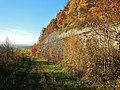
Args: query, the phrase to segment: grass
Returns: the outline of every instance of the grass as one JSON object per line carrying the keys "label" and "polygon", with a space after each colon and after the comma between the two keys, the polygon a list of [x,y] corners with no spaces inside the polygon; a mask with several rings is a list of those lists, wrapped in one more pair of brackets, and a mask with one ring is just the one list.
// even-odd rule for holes
{"label": "grass", "polygon": [[81,86],[86,88],[83,89],[78,89],[78,82],[76,82],[76,80],[68,75],[67,74],[63,68],[62,68],[58,65],[53,65],[53,64],[48,62],[44,60],[31,60],[33,61],[27,60],[25,60],[23,61],[19,63],[18,63],[17,67],[12,70],[0,79],[0,90],[91,90],[89,89],[88,89],[85,86],[81,85]]}
{"label": "grass", "polygon": [[17,66],[11,70],[5,73],[3,73],[5,74],[1,76],[0,81],[0,89],[4,90],[2,89],[7,90],[11,88],[16,87],[16,83],[17,85],[16,81],[17,83],[20,79],[22,75],[22,73],[23,75],[28,65],[28,62],[26,61],[22,61],[24,62],[19,62]]}

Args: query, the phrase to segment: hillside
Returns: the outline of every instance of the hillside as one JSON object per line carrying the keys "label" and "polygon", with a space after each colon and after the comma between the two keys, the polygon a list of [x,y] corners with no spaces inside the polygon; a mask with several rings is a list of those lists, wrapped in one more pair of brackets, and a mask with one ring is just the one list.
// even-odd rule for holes
{"label": "hillside", "polygon": [[[23,45],[12,45],[8,38],[3,42],[5,43],[0,43],[0,90],[120,90],[120,0],[68,0],[68,2],[64,8],[64,9],[59,12],[54,19],[51,20],[47,27],[43,28],[43,29],[38,42],[31,46]],[[33,34],[24,34],[26,35],[30,35],[31,38]],[[33,41],[34,39],[28,39]],[[48,4],[47,0],[45,0]],[[38,5],[41,7],[43,6]]]}
{"label": "hillside", "polygon": [[72,29],[82,30],[80,29],[87,27],[92,27],[90,26],[95,27],[100,26],[101,23],[105,23],[101,25],[105,26],[103,25],[106,24],[110,24],[119,23],[120,19],[120,1],[118,0],[94,0],[94,2],[91,0],[70,0],[64,8],[64,9],[59,12],[56,16],[56,18],[51,20],[50,24],[45,28],[43,28],[41,36],[39,37],[39,41],[43,40],[46,37],[50,34],[55,31],[60,32],[60,33],[68,31]]}
{"label": "hillside", "polygon": [[[2,42],[0,42],[0,90],[120,90],[120,0],[68,0],[68,2],[64,8],[64,9],[59,12],[54,19],[51,20],[47,27],[43,28],[43,29],[38,41],[34,45],[30,46],[26,44],[17,45],[17,44],[13,45],[11,41],[7,38]],[[62,5],[64,0],[34,0],[36,1],[30,0],[22,0],[22,2],[19,0],[20,2],[13,0],[1,4],[1,0],[0,4],[4,6],[1,10],[8,13],[2,16],[8,16],[3,18],[1,19],[5,20],[2,26],[0,21],[0,27],[5,25],[6,29],[0,29],[0,34],[1,38],[4,38],[4,35],[10,35],[12,40],[15,40],[19,42],[30,42],[35,40],[36,34],[36,28],[47,22],[49,17],[48,15],[52,15],[51,6],[55,5],[54,6],[53,10]],[[26,25],[30,28],[28,30],[24,28],[17,26],[14,28],[8,24],[13,24],[14,20],[17,25],[22,24]],[[9,19],[10,18],[11,22],[7,24],[5,19]],[[38,17],[41,17],[41,23],[36,22],[36,20],[39,21]],[[16,17],[11,17],[7,18],[7,17],[12,15],[12,12]],[[22,18],[16,19],[18,13]],[[41,13],[40,14],[36,13],[37,9],[42,11],[37,11]],[[6,12],[7,6],[10,6],[8,10]],[[6,32],[2,32],[3,36],[1,36],[1,30]],[[15,6],[11,10],[11,6]],[[24,11],[24,8],[26,11],[22,13],[21,11]],[[22,6],[18,9],[17,6]],[[27,23],[26,20],[29,22],[31,23]],[[21,22],[19,24],[16,22]],[[33,29],[32,27],[37,27]],[[23,20],[24,22],[20,21]],[[45,16],[45,18],[42,17]]]}
{"label": "hillside", "polygon": [[[39,41],[37,45],[33,45],[31,49],[34,53],[32,54],[40,58],[45,59],[49,62],[60,65],[65,71],[69,75],[76,79],[77,80],[79,84],[74,87],[79,87],[79,85],[84,85],[90,87],[90,90],[113,90],[120,90],[120,0],[69,0],[69,1],[62,11],[61,9],[60,11],[56,16],[56,18],[51,20],[50,24],[45,28],[43,28],[42,32],[39,38]],[[89,90],[84,88],[79,90]]]}

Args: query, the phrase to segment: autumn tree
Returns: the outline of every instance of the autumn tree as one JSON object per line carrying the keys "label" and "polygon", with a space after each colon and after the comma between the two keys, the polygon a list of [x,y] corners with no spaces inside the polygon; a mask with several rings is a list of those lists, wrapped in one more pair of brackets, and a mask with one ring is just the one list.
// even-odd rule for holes
{"label": "autumn tree", "polygon": [[[119,39],[119,35],[120,29],[119,31],[120,17],[120,4],[119,0],[98,0],[100,1],[96,1],[95,6],[89,9],[88,16],[88,25],[92,27],[92,29],[95,33],[101,37],[102,41],[100,40],[98,41],[101,41],[102,45],[101,47],[105,47],[103,48],[102,48],[98,51],[102,50],[104,51],[101,51],[104,57],[101,56],[102,59],[100,60],[103,62],[99,63],[98,62],[98,66],[100,66],[104,69],[103,70],[102,76],[100,76],[104,83],[109,84],[106,82],[111,82],[113,79],[114,83],[110,85],[113,85],[114,87],[113,86],[114,90],[116,85],[116,80],[118,79],[120,74],[116,72],[120,71],[118,69],[120,64],[119,57],[120,54],[119,49],[120,44]],[[102,85],[105,86],[101,89],[111,88],[106,85]],[[118,48],[114,48],[117,46],[115,43],[116,42],[118,43]],[[97,65],[97,63],[95,64],[96,61],[94,61],[94,64]],[[102,71],[99,70],[101,74]],[[116,57],[113,56],[115,55]],[[102,66],[103,64],[103,68]],[[114,71],[113,69],[114,67]],[[119,64],[116,64],[117,63]]]}

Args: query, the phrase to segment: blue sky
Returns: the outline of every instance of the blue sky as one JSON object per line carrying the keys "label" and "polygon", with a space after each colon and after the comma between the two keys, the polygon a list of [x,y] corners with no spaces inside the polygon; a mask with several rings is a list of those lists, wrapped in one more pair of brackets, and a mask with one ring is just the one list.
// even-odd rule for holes
{"label": "blue sky", "polygon": [[7,36],[13,43],[18,44],[35,44],[33,43],[37,42],[38,38],[43,27],[46,27],[49,23],[51,19],[55,18],[55,17],[60,10],[61,9],[63,9],[66,4],[68,0],[0,0],[0,42],[2,42]]}

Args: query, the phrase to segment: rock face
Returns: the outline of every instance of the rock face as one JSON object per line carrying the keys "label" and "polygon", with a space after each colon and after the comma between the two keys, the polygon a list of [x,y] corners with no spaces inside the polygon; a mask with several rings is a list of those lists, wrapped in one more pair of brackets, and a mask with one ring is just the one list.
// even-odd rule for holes
{"label": "rock face", "polygon": [[[61,42],[63,39],[71,37],[75,36],[73,37],[78,37],[79,39],[83,39],[85,43],[86,42],[88,41],[86,40],[92,38],[90,39],[95,38],[100,42],[100,44],[104,45],[102,44],[107,45],[104,43],[107,43],[107,36],[102,32],[104,31],[100,31],[99,28],[94,29],[90,28],[85,28],[80,30],[74,29],[72,29],[66,32],[60,33],[56,31],[55,31],[47,36],[41,43],[42,44],[49,44],[51,48],[52,45],[53,47],[55,43],[58,44],[57,42]],[[118,39],[119,39],[119,35],[116,34],[115,31],[118,32],[120,31],[120,26],[111,26],[109,27],[109,31],[108,33],[110,37],[111,42],[112,42],[114,47],[117,49],[119,49],[119,43],[118,45],[119,41],[119,40],[116,40],[116,36],[117,38]],[[114,32],[114,28],[116,28],[115,30]],[[113,31],[110,31],[111,30]]]}

